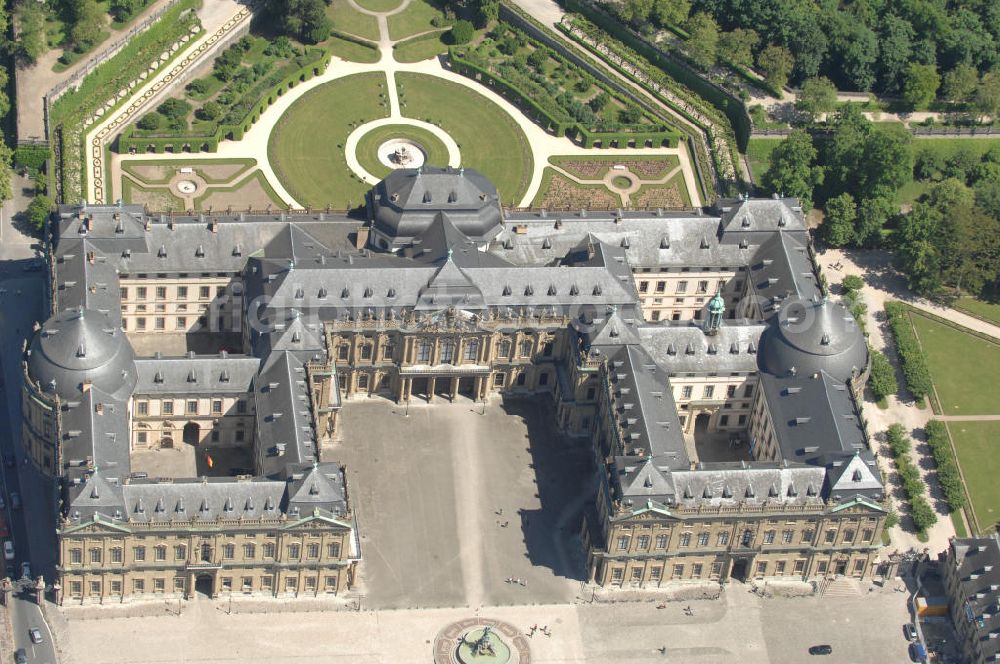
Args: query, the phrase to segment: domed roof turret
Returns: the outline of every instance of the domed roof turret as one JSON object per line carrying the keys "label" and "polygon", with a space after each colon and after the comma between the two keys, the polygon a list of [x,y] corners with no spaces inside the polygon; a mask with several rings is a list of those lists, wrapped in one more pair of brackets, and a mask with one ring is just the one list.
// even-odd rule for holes
{"label": "domed roof turret", "polygon": [[499,231],[502,220],[502,210],[496,189],[486,177],[474,170],[430,167],[415,169],[400,169],[392,172],[372,189],[368,200],[374,234],[378,248],[397,248],[407,245],[416,237],[424,233],[440,215],[445,215],[455,228],[471,240],[478,242],[490,241]]}
{"label": "domed roof turret", "polygon": [[127,398],[136,384],[137,375],[134,363],[134,352],[123,331],[112,323],[104,314],[94,310],[79,308],[60,312],[50,318],[32,340],[27,361],[29,374],[46,392],[53,392],[64,398],[78,397],[85,381],[112,395]]}
{"label": "domed roof turret", "polygon": [[824,370],[832,376],[845,382],[866,369],[868,358],[867,346],[863,335],[851,314],[841,305],[823,299],[818,301],[799,300],[789,303],[772,319],[771,324],[761,337],[761,348],[758,356],[761,369],[776,376],[784,376],[792,373],[809,374]]}

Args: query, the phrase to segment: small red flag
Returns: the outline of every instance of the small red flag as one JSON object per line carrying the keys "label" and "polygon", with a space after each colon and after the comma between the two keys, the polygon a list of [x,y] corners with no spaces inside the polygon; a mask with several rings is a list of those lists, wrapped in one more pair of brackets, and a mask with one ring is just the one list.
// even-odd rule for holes
{"label": "small red flag", "polygon": [[208,467],[209,468],[213,468],[214,464],[214,462],[211,456],[207,453],[206,452],[205,457],[206,463]]}

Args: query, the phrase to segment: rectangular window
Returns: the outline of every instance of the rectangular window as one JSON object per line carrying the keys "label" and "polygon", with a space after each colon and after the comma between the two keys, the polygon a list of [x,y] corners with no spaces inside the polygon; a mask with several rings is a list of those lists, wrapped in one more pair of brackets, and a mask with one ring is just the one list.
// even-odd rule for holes
{"label": "rectangular window", "polygon": [[225,576],[221,578],[221,591],[232,591],[232,577]]}
{"label": "rectangular window", "polygon": [[665,291],[665,285],[666,285],[664,281],[658,281],[656,284],[655,292],[658,293],[664,293]]}
{"label": "rectangular window", "polygon": [[675,292],[678,294],[682,294],[686,293],[688,285],[688,281],[682,280],[677,283],[677,287]]}
{"label": "rectangular window", "polygon": [[287,577],[285,587],[286,591],[293,592],[297,590],[298,585],[297,578],[293,577]]}
{"label": "rectangular window", "polygon": [[275,553],[276,546],[273,542],[268,542],[263,545],[263,557],[268,558],[275,558]]}
{"label": "rectangular window", "polygon": [[653,581],[660,581],[662,573],[662,568],[657,566],[650,569],[650,579]]}
{"label": "rectangular window", "polygon": [[701,578],[703,570],[703,564],[699,563],[695,563],[692,567],[692,578],[699,579]]}
{"label": "rectangular window", "polygon": [[154,592],[161,593],[165,591],[165,578],[154,578]]}
{"label": "rectangular window", "polygon": [[120,287],[120,299],[123,300],[127,300],[129,295],[129,291],[127,287]]}
{"label": "rectangular window", "polygon": [[621,583],[624,575],[624,569],[620,568],[612,569],[612,583]]}
{"label": "rectangular window", "polygon": [[844,543],[853,543],[855,537],[856,531],[853,529],[846,529],[844,535],[844,540],[843,538]]}
{"label": "rectangular window", "polygon": [[261,586],[263,590],[270,591],[273,586],[273,576],[269,575],[261,576]]}
{"label": "rectangular window", "polygon": [[651,317],[652,321],[659,321],[661,316],[661,311],[657,310],[651,312]]}
{"label": "rectangular window", "polygon": [[238,414],[245,414],[247,411],[247,402],[243,400],[238,400],[236,405],[237,407],[236,409]]}
{"label": "rectangular window", "polygon": [[198,400],[188,400],[186,407],[186,412],[189,414],[197,414],[198,410]]}
{"label": "rectangular window", "polygon": [[745,414],[741,414],[738,418],[738,424],[742,426],[746,424],[746,421],[747,417]]}
{"label": "rectangular window", "polygon": [[174,578],[173,584],[175,592],[179,593],[183,593],[185,589],[185,581],[184,577],[178,577]]}
{"label": "rectangular window", "polygon": [[138,546],[133,548],[133,557],[136,562],[141,562],[145,561],[146,557],[146,550],[144,546]]}
{"label": "rectangular window", "polygon": [[825,536],[825,542],[829,544],[835,541],[836,534],[836,530],[827,530]]}
{"label": "rectangular window", "polygon": [[736,391],[736,386],[734,385],[731,385],[727,386],[727,398],[731,398],[735,397]]}
{"label": "rectangular window", "polygon": [[698,545],[703,547],[709,544],[710,532],[701,532],[698,537]]}
{"label": "rectangular window", "polygon": [[637,567],[632,569],[631,580],[633,583],[637,583],[641,581],[642,575],[642,567]]}
{"label": "rectangular window", "polygon": [[729,422],[729,415],[722,415],[720,418],[719,425],[722,426],[728,426]]}
{"label": "rectangular window", "polygon": [[175,560],[179,561],[183,561],[186,557],[186,547],[183,545],[177,545],[174,547],[175,551]]}
{"label": "rectangular window", "polygon": [[166,546],[160,545],[155,548],[155,561],[166,561],[166,553],[167,551]]}
{"label": "rectangular window", "polygon": [[697,293],[706,293],[708,289],[708,281],[698,281]]}
{"label": "rectangular window", "polygon": [[337,576],[326,576],[324,580],[325,592],[336,592],[337,586]]}
{"label": "rectangular window", "polygon": [[222,414],[222,400],[212,400],[212,414]]}
{"label": "rectangular window", "polygon": [[640,535],[638,538],[638,550],[643,551],[647,550],[649,546],[650,538],[648,535]]}
{"label": "rectangular window", "polygon": [[210,287],[206,286],[201,286],[199,290],[199,299],[205,300],[210,297]]}
{"label": "rectangular window", "polygon": [[82,581],[72,581],[70,585],[70,594],[75,597],[79,597],[82,593]]}
{"label": "rectangular window", "polygon": [[763,544],[773,544],[775,537],[775,530],[767,530],[764,535]]}
{"label": "rectangular window", "polygon": [[102,590],[102,586],[101,581],[90,581],[90,595],[100,595]]}
{"label": "rectangular window", "polygon": [[123,563],[123,549],[115,547],[110,550],[112,563]]}
{"label": "rectangular window", "polygon": [[226,286],[217,286],[216,289],[216,297],[224,297],[226,293]]}
{"label": "rectangular window", "polygon": [[757,572],[756,572],[758,576],[764,576],[767,571],[767,562],[759,562],[757,565]]}
{"label": "rectangular window", "polygon": [[753,386],[754,385],[750,384],[745,387],[744,392],[744,398],[750,398],[753,394]]}
{"label": "rectangular window", "polygon": [[235,431],[235,442],[243,442],[245,439],[245,432],[242,428]]}
{"label": "rectangular window", "polygon": [[801,559],[795,561],[793,571],[797,574],[802,574],[804,571],[806,561]]}
{"label": "rectangular window", "polygon": [[826,574],[828,567],[828,561],[819,561],[817,565],[817,574]]}
{"label": "rectangular window", "polygon": [[703,398],[712,398],[714,395],[714,385],[706,385],[703,389]]}
{"label": "rectangular window", "polygon": [[692,395],[693,387],[689,385],[687,385],[682,388],[682,399],[690,399]]}
{"label": "rectangular window", "polygon": [[253,543],[244,544],[243,551],[244,549],[244,558],[248,560],[253,560],[255,557],[256,549],[256,545]]}
{"label": "rectangular window", "polygon": [[309,543],[307,546],[307,557],[311,559],[315,559],[319,558],[320,554],[320,547],[319,543]]}
{"label": "rectangular window", "polygon": [[186,317],[180,316],[175,318],[175,329],[180,330],[187,330],[187,321]]}
{"label": "rectangular window", "polygon": [[623,551],[628,549],[630,541],[630,536],[619,536],[618,539],[618,550]]}
{"label": "rectangular window", "polygon": [[253,581],[253,577],[249,576],[243,576],[241,582],[241,588],[244,592],[248,592],[252,591]]}
{"label": "rectangular window", "polygon": [[718,533],[717,540],[718,546],[724,546],[728,545],[729,533],[730,532],[725,531]]}
{"label": "rectangular window", "polygon": [[301,554],[301,549],[299,544],[291,544],[287,547],[288,555],[288,559],[299,559]]}
{"label": "rectangular window", "polygon": [[162,413],[165,415],[172,415],[174,411],[174,404],[172,400],[166,400],[162,402]]}
{"label": "rectangular window", "polygon": [[721,576],[723,563],[719,562],[713,562],[711,570],[711,577],[716,579]]}
{"label": "rectangular window", "polygon": [[782,541],[784,544],[788,544],[792,543],[793,539],[793,530],[784,530],[782,536]]}
{"label": "rectangular window", "polygon": [[682,533],[679,540],[679,547],[687,547],[690,545],[691,535],[690,533]]}
{"label": "rectangular window", "polygon": [[672,578],[678,579],[683,577],[684,573],[684,564],[674,564],[673,569]]}
{"label": "rectangular window", "polygon": [[231,543],[225,543],[222,548],[223,555],[223,559],[233,559],[235,556],[235,545]]}
{"label": "rectangular window", "polygon": [[312,576],[310,576],[305,578],[305,590],[311,592],[315,592],[316,588],[317,578]]}
{"label": "rectangular window", "polygon": [[872,541],[874,533],[874,529],[864,529],[862,533],[862,542],[868,542]]}
{"label": "rectangular window", "polygon": [[136,289],[137,299],[141,300],[145,300],[147,297],[147,287],[137,287]]}
{"label": "rectangular window", "polygon": [[864,571],[865,563],[865,559],[859,559],[855,561],[854,570],[855,574],[859,574]]}
{"label": "rectangular window", "polygon": [[90,551],[90,563],[102,563],[102,552],[100,548],[92,548]]}
{"label": "rectangular window", "polygon": [[165,300],[167,296],[167,288],[159,285],[156,289],[156,300]]}
{"label": "rectangular window", "polygon": [[186,299],[188,296],[188,286],[177,286],[177,299]]}
{"label": "rectangular window", "polygon": [[160,331],[165,330],[165,317],[155,317],[155,329]]}
{"label": "rectangular window", "polygon": [[148,414],[148,402],[143,401],[139,401],[137,404],[137,414],[143,416]]}
{"label": "rectangular window", "polygon": [[70,560],[71,564],[82,564],[82,549],[70,549]]}
{"label": "rectangular window", "polygon": [[340,543],[328,543],[327,548],[327,554],[328,558],[335,559],[340,557]]}
{"label": "rectangular window", "polygon": [[145,590],[145,586],[144,579],[133,579],[133,593],[143,593]]}
{"label": "rectangular window", "polygon": [[786,564],[785,560],[776,562],[775,573],[777,575],[783,575],[785,572]]}
{"label": "rectangular window", "polygon": [[644,293],[648,292],[649,281],[640,281],[639,286],[639,291],[640,293]]}

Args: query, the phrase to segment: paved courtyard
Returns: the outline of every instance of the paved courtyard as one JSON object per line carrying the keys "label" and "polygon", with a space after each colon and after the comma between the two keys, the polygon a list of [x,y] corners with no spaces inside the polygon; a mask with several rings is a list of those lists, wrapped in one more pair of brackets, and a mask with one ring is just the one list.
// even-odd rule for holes
{"label": "paved courtyard", "polygon": [[[135,450],[130,455],[132,473],[147,473],[150,478],[178,478],[208,476],[213,477],[226,477],[239,474],[235,471],[253,471],[253,457],[250,449],[246,447],[214,447],[202,446],[198,448],[192,445],[179,443],[177,447],[148,450]],[[209,466],[207,456],[211,457],[213,463]]]}
{"label": "paved courtyard", "polygon": [[[493,399],[485,406],[467,401],[410,404],[409,409],[380,399],[346,403],[342,413],[343,442],[329,456],[346,465],[349,494],[358,515],[363,555],[361,588],[366,608],[396,608],[496,605],[570,601],[580,591],[583,574],[583,555],[578,533],[583,506],[593,487],[586,443],[564,439],[555,429],[548,402]],[[505,582],[508,576],[523,580],[525,585]]]}
{"label": "paved courtyard", "polygon": [[[533,625],[548,626],[551,637],[538,633],[528,640],[533,664],[637,664],[675,662],[702,664],[792,664],[813,661],[806,648],[823,642],[833,646],[833,655],[820,658],[826,664],[888,664],[908,661],[901,625],[906,621],[905,596],[888,587],[862,597],[761,598],[738,584],[730,586],[720,599],[669,603],[659,610],[655,601],[481,608],[480,616],[501,619],[527,631]],[[201,600],[183,603],[177,616],[177,603],[155,605],[149,617],[94,619],[118,614],[115,608],[97,607],[48,612],[64,661],[101,664],[189,662],[220,663],[227,662],[393,664],[425,664],[431,660],[431,645],[438,631],[453,621],[475,616],[472,609],[447,609],[372,611],[292,611],[288,602],[215,603]],[[687,616],[683,609],[690,604],[694,615]]]}

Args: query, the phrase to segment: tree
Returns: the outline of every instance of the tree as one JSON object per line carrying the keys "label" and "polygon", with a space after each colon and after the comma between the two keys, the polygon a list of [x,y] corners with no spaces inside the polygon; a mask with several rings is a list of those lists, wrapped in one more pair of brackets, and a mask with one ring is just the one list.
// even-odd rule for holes
{"label": "tree", "polygon": [[904,19],[888,12],[882,17],[879,28],[879,50],[876,67],[879,84],[881,91],[892,94],[898,93],[903,72],[906,66],[912,59],[914,31],[910,23]]}
{"label": "tree", "polygon": [[796,104],[797,109],[810,115],[814,121],[819,114],[832,112],[836,108],[837,98],[837,90],[833,83],[826,77],[808,79],[803,85]]}
{"label": "tree", "polygon": [[691,4],[690,0],[655,0],[652,13],[653,17],[659,25],[663,27],[681,25],[687,21],[691,8]]}
{"label": "tree", "polygon": [[632,125],[637,124],[642,120],[642,112],[640,108],[633,105],[619,111],[619,119],[622,124]]}
{"label": "tree", "polygon": [[737,28],[723,36],[719,48],[720,55],[723,60],[728,62],[733,66],[743,68],[750,68],[753,64],[753,50],[759,42],[759,34],[753,29]]}
{"label": "tree", "polygon": [[499,0],[480,0],[477,15],[477,26],[483,28],[494,21],[498,20],[500,3]]}
{"label": "tree", "polygon": [[940,249],[941,215],[931,206],[919,200],[913,206],[909,213],[901,217],[897,230],[893,237],[896,247],[895,255],[901,271],[907,276],[908,286],[917,293],[928,294],[936,292],[941,286],[942,259]]}
{"label": "tree", "polygon": [[864,287],[865,283],[863,279],[856,275],[848,275],[841,281],[841,286],[845,293],[859,293]]}
{"label": "tree", "polygon": [[589,105],[594,112],[597,113],[601,112],[612,101],[610,96],[607,92],[603,91],[591,99]]}
{"label": "tree", "polygon": [[26,211],[27,219],[31,227],[38,231],[43,229],[54,205],[53,201],[47,195],[38,195],[30,203]]}
{"label": "tree", "polygon": [[688,55],[696,65],[704,69],[712,67],[717,62],[719,38],[719,26],[713,17],[705,12],[698,12],[690,18],[686,27],[690,35],[687,44]]}
{"label": "tree", "polygon": [[947,101],[954,103],[962,103],[970,101],[973,97],[976,91],[978,83],[978,73],[974,67],[964,62],[959,64],[953,69],[944,74],[942,88],[942,97]]}
{"label": "tree", "polygon": [[328,38],[332,28],[323,0],[267,0],[265,5],[266,11],[275,17],[282,32],[308,43],[317,43]]}
{"label": "tree", "polygon": [[882,240],[881,232],[888,220],[899,210],[894,201],[894,192],[885,190],[861,201],[858,207],[858,214],[855,226],[855,242],[859,245],[867,247],[876,247],[880,245]]}
{"label": "tree", "polygon": [[137,12],[143,8],[145,4],[144,0],[111,0],[110,7],[110,11],[119,22],[123,22],[131,17]]}
{"label": "tree", "polygon": [[974,106],[981,116],[990,116],[994,118],[1000,113],[1000,71],[991,71],[983,76],[976,91],[974,99]]}
{"label": "tree", "polygon": [[941,81],[935,65],[927,64],[910,63],[905,70],[902,96],[905,102],[913,109],[922,109],[927,107],[934,99]]}
{"label": "tree", "polygon": [[137,127],[140,129],[149,131],[159,129],[164,123],[164,116],[158,112],[154,111],[144,115],[137,123]]}
{"label": "tree", "polygon": [[528,55],[527,62],[540,73],[544,73],[542,70],[549,57],[546,47],[538,47]]}
{"label": "tree", "polygon": [[191,105],[187,102],[181,99],[173,98],[169,98],[161,103],[157,111],[168,118],[184,118],[191,112]]}
{"label": "tree", "polygon": [[47,50],[47,46],[45,30],[46,20],[44,5],[36,2],[24,2],[17,5],[15,12],[20,30],[19,38],[14,46],[17,59],[22,63],[28,65],[34,64],[41,55]]}
{"label": "tree", "polygon": [[97,4],[96,0],[79,0],[75,13],[75,21],[69,32],[70,40],[79,53],[87,50],[99,41],[105,25],[105,14]]}
{"label": "tree", "polygon": [[937,516],[927,501],[923,496],[911,497],[911,516],[917,531],[924,532],[937,521]]}
{"label": "tree", "polygon": [[855,235],[855,222],[857,215],[856,204],[852,196],[848,193],[844,193],[838,196],[828,199],[825,205],[825,219],[820,229],[822,236],[829,245],[836,247],[842,247],[853,242]]}
{"label": "tree", "polygon": [[471,22],[464,20],[460,20],[455,22],[450,32],[450,37],[453,44],[459,45],[468,44],[472,39],[475,33],[475,28]]}
{"label": "tree", "polygon": [[815,164],[817,152],[809,135],[802,130],[795,130],[771,153],[768,170],[764,177],[764,185],[772,192],[799,198],[805,211],[811,209],[813,190],[823,180],[823,170]]}
{"label": "tree", "polygon": [[759,53],[757,59],[757,65],[768,84],[774,88],[780,90],[787,84],[789,76],[794,68],[794,58],[787,48],[771,44]]}
{"label": "tree", "polygon": [[200,119],[206,121],[213,121],[219,118],[223,112],[223,107],[218,102],[212,101],[208,101],[194,113]]}
{"label": "tree", "polygon": [[877,351],[871,351],[871,368],[869,378],[869,384],[876,399],[880,401],[885,398],[898,392],[898,384],[896,378],[894,367],[885,355]]}

